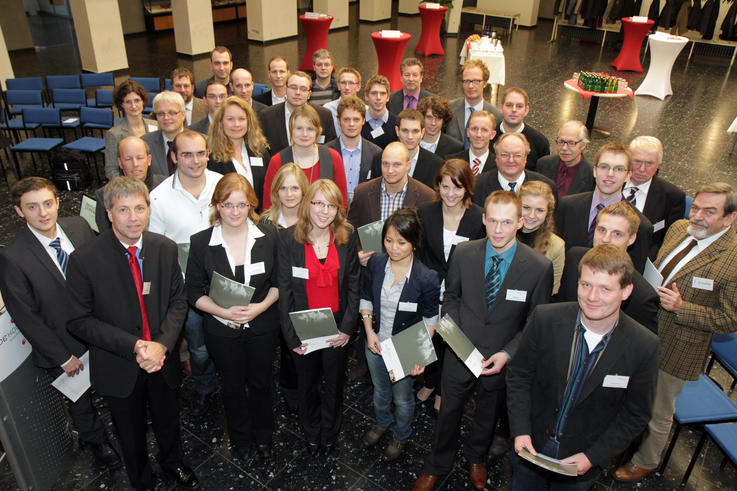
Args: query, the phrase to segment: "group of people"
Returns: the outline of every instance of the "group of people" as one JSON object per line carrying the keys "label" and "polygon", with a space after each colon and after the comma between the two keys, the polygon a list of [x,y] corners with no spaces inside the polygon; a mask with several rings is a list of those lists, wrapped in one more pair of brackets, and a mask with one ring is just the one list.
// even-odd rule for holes
{"label": "group of people", "polygon": [[[645,438],[630,462],[615,471],[616,479],[636,482],[655,469],[669,433],[676,395],[703,370],[713,333],[734,330],[737,239],[732,226],[737,214],[737,194],[727,183],[713,183],[699,188],[685,220],[686,194],[656,174],[663,160],[663,146],[655,137],[639,136],[628,145],[607,142],[590,161],[584,155],[589,135],[583,123],[569,120],[558,129],[553,156],[547,138],[524,121],[531,104],[523,88],[506,89],[499,109],[482,99],[490,71],[480,60],[467,61],[460,70],[464,97],[451,101],[422,89],[423,63],[411,57],[401,62],[402,89],[391,93],[387,79],[375,74],[363,86],[360,72],[347,66],[334,73],[331,53],[321,49],[313,55],[314,75],[290,70],[284,57],[269,61],[270,90],[254,98],[251,72],[234,66],[226,47],[215,47],[210,60],[213,77],[196,84],[188,69],[172,71],[172,91],[161,92],[153,101],[154,122],[142,116],[148,94],[132,80],[118,85],[113,99],[125,118],[106,134],[105,172],[110,181],[97,192],[97,238],[81,217],[59,218],[57,191],[47,179],[28,176],[11,187],[14,210],[28,224],[0,253],[0,290],[14,321],[33,347],[34,362],[52,374],[78,375],[81,355],[89,348],[92,388],[106,400],[118,432],[123,461],[133,488],[148,489],[155,485],[145,441],[148,414],[159,446],[158,464],[182,485],[196,487],[198,478],[182,459],[177,392],[181,377],[180,351],[188,356],[196,394],[192,409],[202,412],[220,386],[232,457],[253,466],[270,459],[274,429],[272,363],[280,345],[279,389],[289,407],[297,411],[309,456],[338,457],[345,380],[371,376],[375,422],[360,439],[365,448],[377,445],[389,431],[383,458],[397,460],[411,437],[416,403],[431,401],[437,413],[431,449],[413,489],[429,490],[453,467],[463,411],[473,394],[475,407],[464,449],[474,487],[486,486],[488,454],[500,455],[514,447],[512,489],[589,489],[602,469],[644,431]],[[422,321],[432,338],[439,360],[394,382],[382,357],[382,342]],[[88,393],[68,407],[75,429],[103,464],[120,465],[117,451],[110,445]],[[339,332],[316,351],[297,335],[290,312],[330,308]],[[435,331],[442,316],[450,317],[484,358],[477,377]],[[254,289],[249,305],[219,306],[209,295],[216,274]],[[553,474],[515,455],[541,453],[575,467],[577,477]],[[382,251],[364,250],[356,229],[381,221]],[[641,275],[651,261],[664,280],[653,286]],[[353,345],[358,365],[347,375],[347,359]]]}

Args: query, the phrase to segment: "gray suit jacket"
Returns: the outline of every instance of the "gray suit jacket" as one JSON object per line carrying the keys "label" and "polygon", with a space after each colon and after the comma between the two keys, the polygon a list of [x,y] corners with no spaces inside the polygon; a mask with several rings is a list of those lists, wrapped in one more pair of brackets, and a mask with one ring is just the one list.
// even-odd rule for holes
{"label": "gray suit jacket", "polygon": [[162,130],[158,130],[156,131],[145,135],[141,138],[148,144],[150,153],[152,157],[152,162],[148,172],[168,176],[169,172],[166,155],[164,139]]}
{"label": "gray suit jacket", "polygon": [[[445,131],[446,134],[464,142],[466,133],[465,128],[465,99],[462,97],[451,101],[451,107],[453,111],[454,117],[449,123]],[[496,107],[485,101],[483,104],[483,109],[491,113],[495,116],[497,124],[501,119],[501,113]]]}
{"label": "gray suit jacket", "polygon": [[192,114],[190,124],[197,122],[206,117],[208,113],[208,108],[205,102],[201,99],[194,97],[193,100]]}
{"label": "gray suit jacket", "polygon": [[[403,110],[404,96],[403,89],[399,90],[391,93],[387,106],[388,109],[392,114],[397,115]],[[434,96],[436,94],[431,93],[423,88],[421,87],[418,101],[428,97]]]}
{"label": "gray suit jacket", "polygon": [[199,120],[187,128],[200,133],[207,137],[210,125],[209,117],[206,115],[203,119]]}
{"label": "gray suit jacket", "polygon": [[[117,150],[119,142],[123,139],[129,136],[135,136],[127,120],[124,117],[120,122],[108,130],[105,134],[105,168],[104,166],[105,176],[109,179],[121,175],[120,169],[117,160]],[[144,119],[144,124],[147,130],[149,125],[158,126],[158,123],[152,120]]]}
{"label": "gray suit jacket", "polygon": [[268,106],[252,98],[251,101],[252,102],[251,106],[257,115],[259,114],[265,109],[270,106]]}
{"label": "gray suit jacket", "polygon": [[[382,152],[381,148],[364,138],[361,138],[361,156],[359,176],[359,184],[367,181],[372,178],[372,164],[376,156],[381,154]],[[341,155],[340,136],[327,143],[326,146],[335,150]]]}

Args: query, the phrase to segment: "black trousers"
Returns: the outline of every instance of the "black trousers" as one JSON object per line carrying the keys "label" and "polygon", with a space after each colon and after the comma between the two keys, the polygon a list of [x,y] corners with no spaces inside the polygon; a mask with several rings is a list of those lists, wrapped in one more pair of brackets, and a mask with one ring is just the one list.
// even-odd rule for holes
{"label": "black trousers", "polygon": [[[497,419],[505,401],[505,386],[493,390],[486,389],[482,383],[476,379],[459,358],[448,349],[445,354],[441,380],[442,390],[442,400],[441,407],[434,430],[431,454],[425,460],[425,471],[432,475],[443,475],[451,470],[457,446],[461,420],[465,404],[474,389],[476,406],[469,434],[464,445],[464,453],[468,461],[473,464],[483,464],[487,462],[489,449],[493,439]],[[491,377],[504,377],[503,373]]]}
{"label": "black trousers", "polygon": [[151,489],[155,485],[146,442],[147,418],[147,406],[151,416],[153,430],[159,449],[157,460],[163,469],[174,468],[182,463],[182,449],[180,435],[180,424],[176,390],[169,387],[164,380],[160,372],[149,374],[140,369],[131,395],[121,398],[109,396],[105,397],[118,430],[125,465],[132,486],[137,489]]}
{"label": "black trousers", "polygon": [[274,428],[272,376],[273,363],[278,336],[278,330],[258,335],[246,328],[236,337],[218,336],[205,329],[205,339],[207,349],[214,361],[217,370],[221,377],[223,401],[226,415],[227,427],[231,443],[243,447],[252,442],[259,444],[270,444]]}
{"label": "black trousers", "polygon": [[[88,389],[75,403],[63,396],[74,428],[78,432],[80,441],[86,443],[101,444],[105,441],[104,428],[103,424],[92,402],[91,389]],[[47,369],[47,373],[54,379],[65,372],[60,368],[54,368],[52,369]],[[90,370],[88,364],[83,370]]]}
{"label": "black trousers", "polygon": [[297,369],[300,415],[300,419],[307,441],[311,443],[317,443],[325,445],[333,443],[337,440],[342,421],[343,399],[343,392],[346,376],[346,372],[348,345],[340,348],[325,348],[306,355],[298,355],[292,351],[292,355]]}

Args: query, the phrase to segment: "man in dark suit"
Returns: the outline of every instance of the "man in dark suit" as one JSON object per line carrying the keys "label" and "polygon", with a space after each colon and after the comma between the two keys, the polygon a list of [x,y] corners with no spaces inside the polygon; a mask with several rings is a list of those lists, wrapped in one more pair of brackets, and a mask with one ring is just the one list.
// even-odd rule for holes
{"label": "man in dark suit", "polygon": [[531,148],[524,135],[519,133],[508,133],[498,139],[494,146],[496,163],[496,169],[482,173],[476,181],[474,193],[473,202],[481,206],[485,201],[486,197],[496,190],[507,190],[515,192],[521,187],[523,183],[532,180],[542,181],[549,185],[555,196],[555,184],[546,177],[536,172],[526,170],[527,155]]}
{"label": "man in dark suit", "polygon": [[533,455],[542,454],[575,466],[577,477],[573,478],[547,471],[517,456],[513,456],[513,474],[509,490],[543,489],[548,482],[552,489],[589,489],[604,467],[644,429],[650,417],[657,377],[658,338],[620,310],[620,305],[632,292],[633,265],[625,252],[613,245],[602,245],[591,250],[581,259],[577,304],[572,302],[539,306],[531,315],[507,374],[508,410],[515,452],[525,450]]}
{"label": "man in dark suit", "polygon": [[623,196],[629,202],[650,220],[653,225],[653,234],[648,256],[654,260],[665,236],[666,230],[676,221],[683,218],[685,213],[685,193],[676,186],[657,175],[659,167],[662,163],[663,155],[662,143],[657,138],[650,136],[639,136],[632,140],[629,146],[632,156],[632,172],[629,179],[624,185]]}
{"label": "man in dark suit", "polygon": [[210,125],[215,113],[219,108],[228,96],[228,91],[227,87],[219,82],[214,81],[207,84],[206,91],[205,102],[208,108],[208,114],[202,119],[189,126],[188,129],[196,131],[207,137]]}
{"label": "man in dark suit", "polygon": [[272,88],[253,98],[255,100],[267,106],[275,105],[286,101],[286,83],[289,73],[289,69],[287,60],[281,56],[277,55],[270,60],[268,66],[268,75]]}
{"label": "man in dark suit", "polygon": [[373,75],[367,82],[364,94],[364,98],[367,103],[367,109],[366,122],[362,130],[362,136],[378,146],[383,150],[390,142],[397,141],[396,128],[396,116],[387,109],[387,104],[389,97],[390,84],[387,78],[382,75]]}
{"label": "man in dark suit", "polygon": [[486,464],[497,421],[504,407],[506,363],[515,357],[520,337],[528,315],[537,305],[547,303],[551,295],[553,276],[552,263],[542,255],[516,240],[516,233],[522,226],[521,203],[517,195],[508,191],[496,191],[487,200],[483,217],[488,238],[458,244],[450,262],[442,310],[443,315],[449,315],[483,356],[482,369],[478,380],[455,353],[447,351],[443,361],[442,374],[442,402],[434,430],[431,454],[426,457],[423,474],[417,479],[413,490],[430,490],[441,476],[449,472],[453,464],[461,419],[467,399],[475,391],[475,411],[463,452],[470,464],[470,477],[474,486],[480,489],[485,487],[487,478]]}
{"label": "man in dark suit", "polygon": [[219,81],[227,87],[230,80],[230,73],[233,67],[232,55],[229,49],[224,46],[216,46],[210,54],[210,69],[213,75],[209,78],[196,83],[194,93],[195,97],[204,98],[207,84],[212,81]]}
{"label": "man in dark suit", "polygon": [[371,167],[374,159],[382,153],[380,148],[362,137],[361,133],[365,120],[365,105],[357,96],[349,96],[343,98],[337,106],[337,115],[341,133],[339,137],[327,143],[328,147],[332,148],[341,154],[345,171],[348,194],[350,202],[357,185],[371,179]]}
{"label": "man in dark suit", "polygon": [[137,489],[152,489],[155,483],[149,459],[146,439],[148,407],[159,450],[157,459],[163,470],[184,486],[193,487],[199,483],[192,470],[183,464],[177,392],[180,379],[178,353],[175,348],[187,311],[187,305],[176,244],[160,235],[145,231],[149,214],[148,191],[142,182],[130,177],[121,176],[113,179],[105,186],[104,201],[113,228],[101,234],[96,240],[72,255],[69,262],[68,282],[69,320],[67,326],[70,332],[90,345],[91,382],[96,391],[105,398],[119,433],[124,460],[131,485]]}
{"label": "man in dark suit", "polygon": [[572,120],[563,124],[559,130],[556,140],[559,155],[551,155],[540,158],[537,162],[537,172],[547,177],[556,183],[557,193],[559,200],[569,194],[593,191],[595,185],[593,173],[593,164],[584,157],[583,153],[589,141],[587,128],[581,121]]}
{"label": "man in dark suit", "polygon": [[243,68],[237,68],[230,73],[230,82],[229,87],[232,94],[241,98],[247,102],[256,113],[257,115],[267,107],[266,105],[252,99],[252,95],[254,86],[252,75],[249,71]]}
{"label": "man in dark suit", "polygon": [[183,98],[177,93],[172,91],[163,91],[156,96],[153,101],[153,108],[160,130],[144,134],[141,138],[147,143],[152,159],[152,171],[156,174],[168,176],[174,172],[174,164],[169,156],[171,144],[176,136],[183,131],[185,119],[185,106]]}
{"label": "man in dark suit", "polygon": [[[580,193],[566,196],[556,206],[555,217],[556,234],[563,238],[566,244],[566,249],[576,246],[591,247],[593,242],[595,218],[599,211],[609,205],[622,200],[621,190],[631,171],[631,155],[627,147],[617,141],[603,145],[596,154],[594,171],[596,182],[596,186],[593,192]],[[652,223],[638,211],[640,222],[635,242],[629,247],[628,251],[637,271],[643,272],[652,234]]]}
{"label": "man in dark suit", "polygon": [[[59,200],[53,183],[41,177],[28,177],[15,182],[10,191],[15,211],[27,224],[0,252],[0,291],[14,323],[32,346],[32,358],[35,365],[46,370],[53,379],[64,373],[71,378],[86,368],[79,359],[88,349],[65,330],[69,314],[65,295],[68,255],[94,238],[94,233],[82,217],[60,218],[57,223]],[[89,389],[75,402],[67,401],[72,424],[82,443],[90,447],[97,461],[106,466],[114,467],[120,464],[120,459],[108,442],[103,425],[93,405]]]}
{"label": "man in dark suit", "polygon": [[[599,212],[597,216],[593,242],[594,247],[605,244],[612,244],[626,252],[628,247],[634,243],[640,220],[635,210],[625,202],[621,201],[608,206]],[[659,298],[656,292],[636,269],[633,275],[633,290],[629,298],[622,302],[622,311],[651,331],[657,334],[657,313],[659,305]],[[558,300],[564,302],[577,300],[579,262],[590,249],[586,247],[576,246],[569,249],[566,253],[565,262],[558,294]]]}
{"label": "man in dark suit", "polygon": [[459,152],[463,150],[463,143],[460,141],[444,133],[443,130],[451,120],[453,113],[448,102],[444,97],[438,96],[432,96],[421,100],[418,105],[418,111],[424,116],[424,125],[425,133],[419,145],[426,150],[435,154],[444,160],[451,154]]}
{"label": "man in dark suit", "polygon": [[[288,77],[285,102],[267,108],[259,114],[263,132],[270,145],[272,155],[279,152],[290,145],[291,141],[288,128],[289,124],[289,115],[298,107],[307,103],[311,90],[312,79],[304,72],[298,71],[293,73]],[[312,105],[319,115],[323,133],[318,139],[318,143],[323,144],[336,138],[332,115],[329,111],[320,106]]]}
{"label": "man in dark suit", "polygon": [[208,110],[204,101],[198,97],[194,97],[193,93],[194,89],[194,77],[192,73],[189,69],[182,67],[178,67],[172,70],[170,77],[172,90],[181,95],[185,103],[185,125],[188,126],[195,122],[199,121],[207,115]]}
{"label": "man in dark suit", "polygon": [[390,112],[397,115],[404,109],[417,109],[417,105],[421,99],[434,95],[421,87],[424,71],[424,67],[421,61],[415,58],[406,58],[401,62],[400,69],[401,80],[403,88],[391,93],[387,106]]}
{"label": "man in dark suit", "polygon": [[468,119],[467,126],[465,130],[469,144],[468,150],[462,150],[457,153],[448,155],[447,159],[458,158],[468,162],[474,175],[479,176],[484,173],[496,171],[496,156],[491,142],[494,138],[496,134],[496,120],[493,114],[484,110],[474,111]]}

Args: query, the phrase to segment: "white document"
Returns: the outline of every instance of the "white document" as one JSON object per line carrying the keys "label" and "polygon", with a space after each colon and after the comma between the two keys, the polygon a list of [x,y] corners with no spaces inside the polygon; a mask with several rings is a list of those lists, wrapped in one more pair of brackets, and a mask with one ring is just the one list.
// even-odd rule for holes
{"label": "white document", "polygon": [[320,14],[316,12],[305,12],[304,14],[305,18],[310,19],[316,19],[320,18]]}
{"label": "white document", "polygon": [[251,275],[264,274],[265,272],[265,266],[263,261],[259,262],[250,264],[249,270],[250,274]]}
{"label": "white document", "polygon": [[67,117],[62,120],[62,122],[65,124],[70,124],[79,121],[79,118],[77,117]]}
{"label": "white document", "polygon": [[60,375],[52,382],[52,386],[58,390],[73,402],[76,402],[91,386],[90,380],[89,351],[87,351],[79,358],[83,365],[83,369],[76,375],[71,377],[64,373]]}
{"label": "white document", "polygon": [[95,199],[83,193],[81,200],[80,211],[80,216],[85,219],[90,226],[94,231],[100,233],[95,219],[96,213],[96,208],[97,204]]}
{"label": "white document", "polygon": [[380,343],[381,349],[381,355],[387,371],[392,382],[402,380],[407,374],[404,373],[401,362],[391,337]]}
{"label": "white document", "polygon": [[299,267],[293,266],[292,269],[293,277],[304,279],[306,280],[309,279],[309,270],[306,268]]}
{"label": "white document", "polygon": [[465,364],[474,375],[477,379],[479,377],[483,369],[482,365],[484,358],[482,354],[477,350],[479,349],[474,349],[472,353],[469,356],[464,362]]}
{"label": "white document", "polygon": [[506,300],[510,301],[525,302],[526,300],[526,296],[527,292],[523,290],[508,289],[506,293]]}
{"label": "white document", "polygon": [[653,224],[653,231],[654,233],[659,231],[663,229],[665,227],[665,223],[664,220],[661,220]]}
{"label": "white document", "polygon": [[252,167],[256,166],[261,167],[263,167],[263,161],[262,157],[250,157],[249,160]]}
{"label": "white document", "polygon": [[397,30],[382,30],[380,35],[384,38],[400,38],[401,36],[401,31]]}
{"label": "white document", "polygon": [[698,289],[706,290],[709,291],[713,291],[713,281],[712,279],[697,277],[692,277],[692,287]]}
{"label": "white document", "polygon": [[662,275],[654,265],[650,259],[648,258],[646,262],[643,274],[644,279],[655,289],[662,285],[664,279]]}
{"label": "white document", "polygon": [[425,5],[426,8],[431,9],[440,9],[440,4],[438,3],[430,2],[426,2]]}
{"label": "white document", "polygon": [[372,138],[377,138],[385,133],[382,127],[380,126],[370,132]]}
{"label": "white document", "polygon": [[623,389],[627,388],[630,377],[628,376],[610,375],[606,375],[603,381],[602,387],[619,388]]}
{"label": "white document", "polygon": [[305,355],[318,350],[332,347],[327,342],[327,341],[336,337],[336,335],[327,335],[329,336],[318,337],[305,340],[307,347],[305,353]]}

